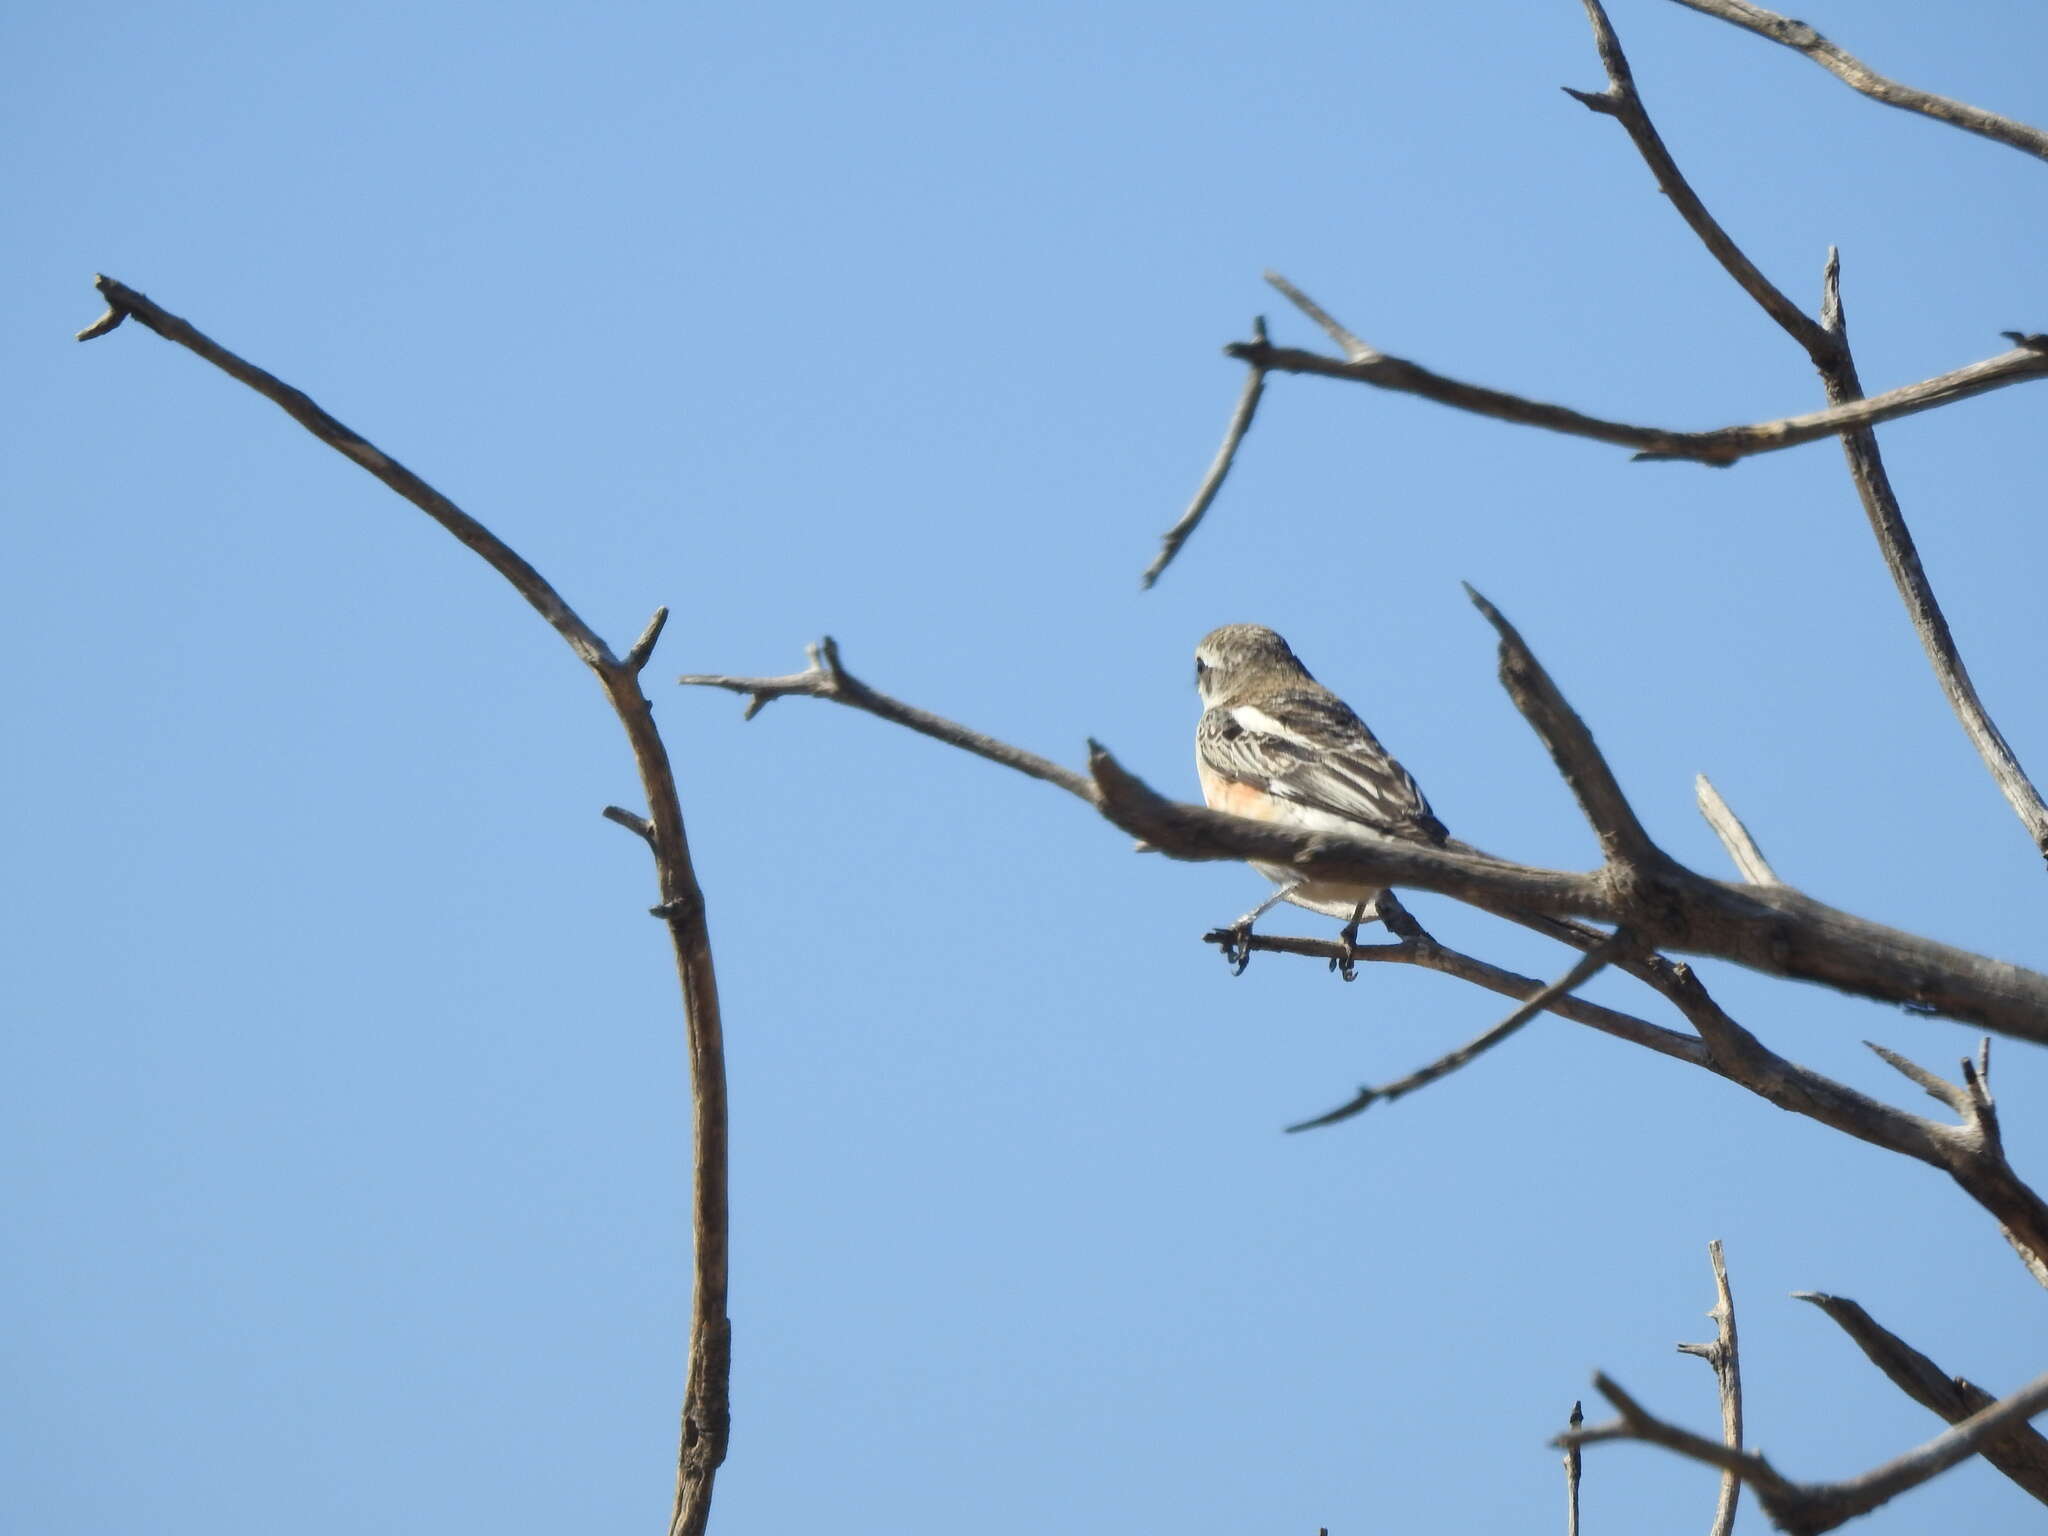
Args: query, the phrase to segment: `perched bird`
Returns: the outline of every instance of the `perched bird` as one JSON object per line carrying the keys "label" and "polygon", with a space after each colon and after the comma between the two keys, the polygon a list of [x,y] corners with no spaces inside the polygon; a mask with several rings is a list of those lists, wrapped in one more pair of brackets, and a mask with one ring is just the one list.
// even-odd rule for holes
{"label": "perched bird", "polygon": [[[1410,774],[1392,758],[1354,711],[1312,677],[1280,635],[1262,626],[1236,623],[1212,631],[1196,649],[1196,681],[1205,710],[1195,734],[1198,773],[1206,803],[1213,808],[1294,828],[1357,837],[1383,836],[1442,846],[1449,836]],[[1241,972],[1249,954],[1244,944],[1256,919],[1280,900],[1347,921],[1346,946],[1355,939],[1357,925],[1372,916],[1380,887],[1307,879],[1287,865],[1254,863],[1254,867],[1279,885],[1279,891],[1234,923],[1239,943],[1225,950]]]}

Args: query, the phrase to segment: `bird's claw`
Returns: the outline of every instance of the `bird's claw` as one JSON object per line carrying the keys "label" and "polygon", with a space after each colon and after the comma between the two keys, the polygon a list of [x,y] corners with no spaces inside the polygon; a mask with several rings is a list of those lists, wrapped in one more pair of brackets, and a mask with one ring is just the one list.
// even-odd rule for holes
{"label": "bird's claw", "polygon": [[1355,912],[1353,918],[1341,931],[1339,937],[1340,952],[1329,959],[1329,969],[1338,974],[1345,983],[1356,981],[1356,963],[1359,947],[1357,942],[1359,929],[1364,917],[1364,908],[1362,904]]}
{"label": "bird's claw", "polygon": [[1250,922],[1240,922],[1228,930],[1230,936],[1221,947],[1223,956],[1230,965],[1233,977],[1242,975],[1247,967],[1252,952],[1250,942],[1252,928]]}

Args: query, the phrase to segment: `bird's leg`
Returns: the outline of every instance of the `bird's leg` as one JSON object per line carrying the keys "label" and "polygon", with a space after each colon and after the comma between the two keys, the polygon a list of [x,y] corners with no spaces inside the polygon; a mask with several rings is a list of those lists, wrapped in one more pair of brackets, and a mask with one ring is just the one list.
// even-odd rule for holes
{"label": "bird's leg", "polygon": [[1355,981],[1358,931],[1362,923],[1367,920],[1370,903],[1360,902],[1355,908],[1351,919],[1340,932],[1340,954],[1331,958],[1328,968],[1338,973],[1346,983]]}
{"label": "bird's leg", "polygon": [[1303,882],[1297,878],[1279,887],[1272,895],[1230,925],[1231,941],[1222,946],[1223,957],[1232,965],[1232,975],[1241,975],[1248,965],[1251,951],[1249,943],[1254,923],[1270,909],[1282,901]]}

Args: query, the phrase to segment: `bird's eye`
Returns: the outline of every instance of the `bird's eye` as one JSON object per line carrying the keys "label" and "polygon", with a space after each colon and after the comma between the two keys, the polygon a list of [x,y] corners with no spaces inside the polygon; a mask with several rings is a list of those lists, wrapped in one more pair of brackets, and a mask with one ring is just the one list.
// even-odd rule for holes
{"label": "bird's eye", "polygon": [[1208,669],[1208,665],[1205,660],[1198,656],[1195,660],[1195,674],[1198,684]]}

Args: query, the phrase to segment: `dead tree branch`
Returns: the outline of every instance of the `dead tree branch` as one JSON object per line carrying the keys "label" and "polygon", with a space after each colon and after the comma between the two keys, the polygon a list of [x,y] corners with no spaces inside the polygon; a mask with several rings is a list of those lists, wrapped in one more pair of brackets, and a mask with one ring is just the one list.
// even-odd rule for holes
{"label": "dead tree branch", "polygon": [[1753,885],[1776,885],[1781,883],[1745,826],[1723,799],[1705,775],[1695,776],[1696,799],[1703,816],[1724,846],[1745,881]]}
{"label": "dead tree branch", "polygon": [[1860,93],[1887,105],[1914,112],[2048,160],[2048,132],[1975,106],[1901,84],[1877,73],[1803,22],[1789,19],[1743,0],[1675,0],[1678,4],[1727,22],[1799,52]]}
{"label": "dead tree branch", "polygon": [[1353,1118],[1377,1102],[1390,1102],[1453,1073],[1513,1035],[1538,1014],[1562,1000],[1599,973],[1620,952],[1634,943],[1624,928],[1581,957],[1565,975],[1540,988],[1498,1024],[1481,1035],[1398,1080],[1379,1087],[1363,1086],[1352,1100],[1317,1117],[1285,1127],[1289,1134],[1319,1128]]}
{"label": "dead tree branch", "polygon": [[655,912],[669,929],[685,1007],[692,1081],[694,1178],[693,1199],[695,1266],[689,1357],[670,1536],[700,1536],[706,1527],[716,1470],[725,1456],[729,1432],[730,1326],[728,1315],[727,1104],[722,1026],[703,892],[694,871],[673,771],[638,679],[667,615],[660,609],[623,660],[584,622],[535,568],[441,493],[319,407],[309,396],[233,353],[134,290],[101,275],[95,284],[110,306],[107,315],[78,335],[83,340],[106,334],[127,317],[189,350],[280,407],[322,442],[349,458],[423,511],[500,573],[557,632],[596,676],[625,731],[650,810],[646,818],[609,806],[604,814],[643,838],[653,851],[660,894]]}
{"label": "dead tree branch", "polygon": [[[1883,557],[1944,694],[1970,740],[2041,855],[2048,859],[2048,807],[1981,701],[1926,574],[1883,462],[1874,432],[1865,429],[1842,434],[1843,451],[1852,478]],[[1834,359],[1820,368],[1831,406],[1860,399],[1861,385],[1849,344],[1839,285],[1839,253],[1831,246],[1824,270],[1822,324],[1836,343]]]}
{"label": "dead tree branch", "polygon": [[[1578,101],[1620,122],[1671,203],[1713,257],[1779,326],[1801,346],[1821,375],[1831,410],[1863,400],[1840,300],[1838,253],[1831,248],[1826,266],[1821,318],[1817,323],[1760,272],[1712,216],[1684,178],[1654,126],[1636,88],[1628,61],[1600,0],[1583,0],[1609,84],[1598,94],[1568,90]],[[1972,743],[2043,857],[2048,859],[2048,808],[1982,704],[1929,582],[1884,467],[1871,421],[1841,430],[1843,448],[1852,479],[1886,563],[1942,689]]]}
{"label": "dead tree branch", "polygon": [[[1580,1502],[1579,1493],[1582,1471],[1582,1453],[1577,1444],[1573,1442],[1564,1448],[1563,1463],[1565,1471],[1567,1502],[1567,1536],[1580,1536]],[[1575,1401],[1568,1419],[1569,1428],[1575,1432],[1583,1423],[1582,1402]]]}
{"label": "dead tree branch", "polygon": [[1225,355],[1266,371],[1323,376],[1416,395],[1479,415],[1628,447],[1639,460],[1684,460],[1725,467],[1747,456],[1797,447],[1851,430],[1905,417],[2048,374],[2048,354],[2025,345],[1916,383],[1830,409],[1751,424],[1691,432],[1621,422],[1447,377],[1407,360],[1374,350],[1361,357],[1343,358],[1254,340],[1226,345]]}
{"label": "dead tree branch", "polygon": [[[1995,1397],[1966,1378],[1948,1375],[1930,1358],[1877,1323],[1858,1303],[1849,1299],[1816,1292],[1796,1292],[1794,1298],[1810,1302],[1822,1310],[1902,1392],[1954,1425],[1995,1404]],[[2037,1500],[2048,1504],[2048,1439],[2022,1422],[1985,1441],[1979,1454]]]}
{"label": "dead tree branch", "polygon": [[[1743,1447],[1743,1420],[1738,1341],[1733,1304],[1722,1244],[1717,1238],[1708,1244],[1718,1297],[1708,1316],[1718,1324],[1715,1341],[1701,1344],[1678,1344],[1679,1351],[1705,1359],[1715,1372],[1722,1419],[1723,1444],[1738,1451]],[[1730,1536],[1739,1499],[1741,1480],[1731,1471],[1724,1470],[1710,1536]]]}
{"label": "dead tree branch", "polygon": [[1824,1484],[1798,1483],[1784,1477],[1761,1455],[1736,1449],[1666,1422],[1646,1410],[1609,1377],[1596,1373],[1593,1384],[1619,1411],[1616,1420],[1565,1432],[1555,1443],[1569,1446],[1628,1439],[1654,1444],[1737,1475],[1756,1492],[1759,1502],[1777,1527],[1795,1536],[1816,1536],[1880,1506],[1977,1453],[1987,1444],[2048,1407],[2048,1373],[2039,1377],[2015,1393],[1975,1413],[1932,1440],[1855,1478]]}
{"label": "dead tree branch", "polygon": [[[1334,962],[1347,958],[1364,963],[1406,964],[1446,975],[1503,996],[1527,1001],[1548,989],[1544,981],[1513,972],[1442,944],[1426,933],[1394,943],[1345,947],[1341,942],[1255,932],[1240,939],[1232,929],[1216,929],[1204,935],[1204,942],[1220,945],[1237,942],[1256,952],[1287,954]],[[1558,995],[1545,1004],[1545,1011],[1652,1051],[1697,1066],[1712,1068],[1700,1041],[1692,1035],[1659,1026],[1642,1018],[1568,995]]]}
{"label": "dead tree branch", "polygon": [[841,664],[836,642],[828,636],[805,650],[812,664],[804,672],[777,677],[743,677],[701,674],[682,675],[676,680],[680,685],[710,687],[750,695],[743,718],[751,719],[775,699],[791,695],[816,697],[847,705],[1061,788],[1092,805],[1098,803],[1094,784],[1086,777],[1049,760],[883,694],[854,678]]}
{"label": "dead tree branch", "polygon": [[[1141,576],[1141,589],[1150,589],[1175,557],[1207,513],[1232,468],[1240,446],[1253,421],[1264,390],[1266,370],[1255,365],[1247,370],[1244,386],[1221,445],[1193,499],[1181,518],[1163,535],[1159,553]],[[1255,317],[1252,326],[1254,339],[1263,344],[1268,338],[1264,316]]]}

